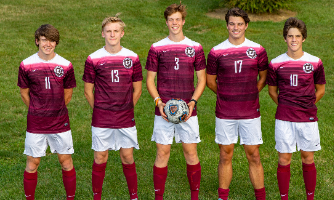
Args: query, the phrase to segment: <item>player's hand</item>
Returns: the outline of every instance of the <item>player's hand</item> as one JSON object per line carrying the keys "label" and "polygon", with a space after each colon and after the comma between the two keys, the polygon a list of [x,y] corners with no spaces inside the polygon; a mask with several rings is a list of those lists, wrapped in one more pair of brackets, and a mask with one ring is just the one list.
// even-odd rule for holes
{"label": "player's hand", "polygon": [[184,121],[186,122],[192,115],[193,109],[194,111],[195,103],[194,101],[191,101],[187,104],[189,109],[189,114],[188,115]]}
{"label": "player's hand", "polygon": [[167,105],[160,100],[158,101],[158,105],[157,105],[159,109],[161,115],[163,119],[167,121],[168,123],[168,120],[166,114],[164,112],[164,107]]}

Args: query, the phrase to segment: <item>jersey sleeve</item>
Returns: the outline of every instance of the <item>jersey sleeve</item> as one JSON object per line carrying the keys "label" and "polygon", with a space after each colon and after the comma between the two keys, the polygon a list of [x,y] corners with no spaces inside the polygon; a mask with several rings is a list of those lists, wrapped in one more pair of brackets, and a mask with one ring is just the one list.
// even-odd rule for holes
{"label": "jersey sleeve", "polygon": [[142,67],[138,56],[137,56],[134,62],[133,68],[134,72],[133,70],[132,82],[142,81],[143,80],[142,71]]}
{"label": "jersey sleeve", "polygon": [[314,84],[326,84],[325,75],[323,64],[321,60],[319,58],[318,66],[314,73]]}
{"label": "jersey sleeve", "polygon": [[149,70],[147,71],[152,71],[157,72],[158,70],[158,57],[156,49],[152,45],[149,51],[146,64],[145,69]]}
{"label": "jersey sleeve", "polygon": [[263,71],[268,69],[268,58],[266,50],[261,46],[261,49],[259,53],[258,66],[259,71]]}
{"label": "jersey sleeve", "polygon": [[195,64],[194,62],[195,67],[195,71],[199,71],[205,69],[206,67],[206,62],[204,53],[203,49],[201,45],[199,45],[198,49],[197,47],[197,52],[195,54]]}
{"label": "jersey sleeve", "polygon": [[70,64],[66,76],[63,81],[63,84],[65,89],[72,88],[76,87],[76,82],[73,66],[74,65]]}
{"label": "jersey sleeve", "polygon": [[216,55],[214,51],[214,49],[212,49],[209,54],[208,56],[207,65],[207,74],[213,75],[217,75],[217,69],[218,67]]}
{"label": "jersey sleeve", "polygon": [[25,70],[24,69],[24,65],[22,61],[19,68],[18,78],[18,82],[17,85],[21,88],[29,88],[29,79],[27,75]]}
{"label": "jersey sleeve", "polygon": [[270,63],[268,69],[267,75],[266,82],[269,86],[278,86],[277,80],[277,76],[276,71],[275,71],[272,63]]}
{"label": "jersey sleeve", "polygon": [[93,83],[95,82],[95,78],[96,74],[94,68],[93,60],[89,57],[88,57],[85,63],[84,75],[83,76],[82,80],[88,83]]}

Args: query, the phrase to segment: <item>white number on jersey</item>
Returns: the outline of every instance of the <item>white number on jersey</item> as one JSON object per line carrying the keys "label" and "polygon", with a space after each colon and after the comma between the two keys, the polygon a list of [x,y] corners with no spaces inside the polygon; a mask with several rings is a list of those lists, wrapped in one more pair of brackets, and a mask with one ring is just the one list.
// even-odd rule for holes
{"label": "white number on jersey", "polygon": [[174,69],[177,70],[179,69],[179,58],[175,57],[176,66],[174,66]]}
{"label": "white number on jersey", "polygon": [[45,77],[45,85],[46,89],[51,89],[50,85],[50,81],[49,77]]}
{"label": "white number on jersey", "polygon": [[291,74],[290,77],[290,85],[293,86],[298,86],[298,75],[296,74]]}
{"label": "white number on jersey", "polygon": [[118,70],[111,70],[111,78],[112,82],[119,82]]}
{"label": "white number on jersey", "polygon": [[[235,73],[241,73],[242,66],[242,62],[244,61],[241,60],[237,60],[239,61],[235,61]],[[239,66],[239,71],[238,69]]]}

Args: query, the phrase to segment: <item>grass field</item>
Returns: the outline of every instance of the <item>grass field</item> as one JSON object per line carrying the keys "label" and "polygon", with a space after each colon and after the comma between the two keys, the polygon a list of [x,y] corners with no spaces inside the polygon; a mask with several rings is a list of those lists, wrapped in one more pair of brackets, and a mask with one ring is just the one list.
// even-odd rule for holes
{"label": "grass field", "polygon": [[[127,25],[122,42],[123,46],[136,52],[139,56],[143,67],[151,44],[167,36],[168,32],[163,16],[164,8],[177,1],[139,0],[135,1],[127,0],[83,0],[79,1],[69,0],[48,1],[44,0],[0,0],[0,58],[1,62],[0,105],[0,199],[24,199],[23,182],[23,174],[26,158],[23,154],[26,125],[27,108],[21,100],[17,83],[18,67],[21,61],[37,51],[34,41],[34,32],[41,24],[50,23],[60,30],[61,40],[56,49],[57,53],[71,61],[74,67],[77,83],[72,100],[68,107],[71,123],[75,153],[73,157],[77,175],[77,186],[76,199],[92,199],[91,184],[91,168],[93,160],[90,125],[92,112],[84,96],[82,76],[87,56],[104,45],[104,41],[101,37],[100,24],[106,16],[122,12],[121,17]],[[324,64],[327,83],[325,96],[317,105],[319,109],[318,114],[322,150],[316,153],[315,157],[318,174],[315,199],[334,199],[333,126],[334,111],[333,106],[333,96],[334,31],[333,27],[334,15],[334,0],[306,0],[292,6],[298,13],[297,17],[305,21],[308,28],[308,37],[304,43],[304,51],[320,57]],[[215,94],[206,88],[198,104],[200,131],[202,142],[197,146],[202,168],[200,199],[217,199],[217,190],[218,186],[217,169],[219,154],[218,148],[214,141]],[[140,199],[154,199],[152,167],[155,159],[155,143],[150,141],[153,127],[154,109],[153,102],[145,87],[146,70],[143,70],[144,77],[143,86],[143,93],[135,109],[139,143],[141,149],[135,152],[138,177],[138,191]],[[226,39],[228,35],[224,21],[209,18],[204,14],[218,6],[220,0],[182,0],[188,6],[188,14],[184,28],[184,32],[186,36],[202,44],[206,56],[212,47]],[[260,94],[262,121],[262,128],[264,143],[260,148],[265,175],[265,183],[268,199],[279,199],[279,194],[276,177],[277,157],[274,138],[274,116],[276,107],[270,98],[266,87]],[[60,167],[56,155],[51,155],[48,150],[47,156],[43,157],[38,171],[39,176],[35,199],[65,199]],[[283,22],[269,22],[251,22],[247,30],[246,37],[260,44],[266,48],[269,60],[287,51],[282,35]],[[165,199],[190,199],[189,185],[186,175],[186,165],[180,144],[173,144],[165,193]],[[233,161],[234,172],[229,200],[255,199],[253,189],[248,177],[247,162],[242,146],[236,145]],[[118,152],[110,152],[103,189],[103,199],[128,199],[128,192]],[[295,152],[291,166],[290,200],[305,199],[300,154]]]}

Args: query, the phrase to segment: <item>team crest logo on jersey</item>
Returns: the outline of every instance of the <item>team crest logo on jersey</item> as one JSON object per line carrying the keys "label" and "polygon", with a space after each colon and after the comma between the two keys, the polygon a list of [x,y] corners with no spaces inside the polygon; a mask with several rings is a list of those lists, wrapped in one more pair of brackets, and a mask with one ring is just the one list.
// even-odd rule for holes
{"label": "team crest logo on jersey", "polygon": [[131,58],[125,58],[123,61],[123,65],[126,69],[130,69],[132,67],[133,63]]}
{"label": "team crest logo on jersey", "polygon": [[247,49],[246,53],[249,58],[253,59],[257,57],[256,51],[252,48],[248,48],[250,49]]}
{"label": "team crest logo on jersey", "polygon": [[195,49],[191,47],[187,47],[185,50],[185,54],[189,57],[194,57],[195,55]]}
{"label": "team crest logo on jersey", "polygon": [[303,65],[303,69],[305,73],[311,73],[314,69],[312,64],[308,63],[307,63]]}
{"label": "team crest logo on jersey", "polygon": [[62,67],[61,66],[57,66],[54,68],[54,72],[57,77],[62,77],[64,75],[64,71]]}

